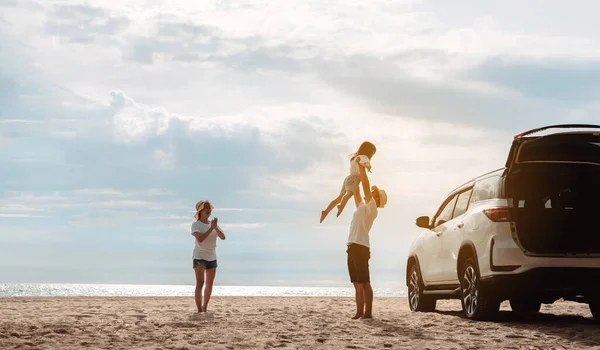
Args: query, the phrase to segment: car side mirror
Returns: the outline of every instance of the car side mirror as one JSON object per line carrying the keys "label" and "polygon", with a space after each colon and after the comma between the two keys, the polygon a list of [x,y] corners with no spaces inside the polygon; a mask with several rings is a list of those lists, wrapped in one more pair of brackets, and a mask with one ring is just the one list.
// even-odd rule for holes
{"label": "car side mirror", "polygon": [[416,219],[416,224],[418,227],[425,228],[429,229],[431,227],[430,223],[430,219],[429,216],[421,216]]}

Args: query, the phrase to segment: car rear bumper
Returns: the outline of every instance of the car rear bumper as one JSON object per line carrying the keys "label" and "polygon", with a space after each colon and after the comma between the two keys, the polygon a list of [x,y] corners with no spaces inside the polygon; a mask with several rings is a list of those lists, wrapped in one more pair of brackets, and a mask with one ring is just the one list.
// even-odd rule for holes
{"label": "car rear bumper", "polygon": [[542,267],[515,274],[506,274],[487,276],[481,278],[482,288],[506,300],[515,297],[538,297],[550,299],[567,298],[571,299],[580,296],[584,298],[593,296],[600,295],[600,268],[575,268],[553,267]]}

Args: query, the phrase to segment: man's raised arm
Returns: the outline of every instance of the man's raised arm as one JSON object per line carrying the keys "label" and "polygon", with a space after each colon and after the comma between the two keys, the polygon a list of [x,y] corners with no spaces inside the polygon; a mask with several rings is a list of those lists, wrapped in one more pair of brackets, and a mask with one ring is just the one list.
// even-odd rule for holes
{"label": "man's raised arm", "polygon": [[370,188],[370,184],[365,168],[366,167],[360,166],[360,171],[361,183],[362,185],[366,203],[370,203],[369,202],[372,198],[372,194]]}

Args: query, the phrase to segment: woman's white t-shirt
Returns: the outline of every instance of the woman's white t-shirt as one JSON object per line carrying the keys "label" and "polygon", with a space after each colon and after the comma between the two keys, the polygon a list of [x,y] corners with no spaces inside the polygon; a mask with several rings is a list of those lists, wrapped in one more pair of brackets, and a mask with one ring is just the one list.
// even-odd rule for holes
{"label": "woman's white t-shirt", "polygon": [[[200,259],[208,261],[213,261],[217,259],[216,255],[216,251],[217,231],[213,230],[204,240],[201,244],[194,236],[195,245],[193,252],[193,259]],[[191,226],[191,233],[197,232],[202,233],[207,232],[210,228],[211,224],[206,224],[200,221],[195,221]]]}

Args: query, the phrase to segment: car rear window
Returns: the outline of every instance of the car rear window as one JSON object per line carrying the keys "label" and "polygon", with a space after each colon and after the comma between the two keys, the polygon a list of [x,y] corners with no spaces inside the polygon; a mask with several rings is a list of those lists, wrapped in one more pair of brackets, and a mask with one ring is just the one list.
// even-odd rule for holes
{"label": "car rear window", "polygon": [[600,164],[600,135],[594,134],[563,134],[559,135],[553,135],[540,138],[525,142],[521,147],[518,156],[517,162],[548,161],[587,162]]}

